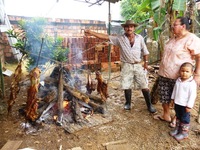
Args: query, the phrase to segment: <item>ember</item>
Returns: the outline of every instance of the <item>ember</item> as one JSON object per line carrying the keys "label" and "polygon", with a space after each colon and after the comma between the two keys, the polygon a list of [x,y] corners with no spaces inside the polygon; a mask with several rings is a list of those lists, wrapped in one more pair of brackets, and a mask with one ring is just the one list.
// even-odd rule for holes
{"label": "ember", "polygon": [[69,102],[67,101],[63,101],[63,106],[64,108],[68,106]]}

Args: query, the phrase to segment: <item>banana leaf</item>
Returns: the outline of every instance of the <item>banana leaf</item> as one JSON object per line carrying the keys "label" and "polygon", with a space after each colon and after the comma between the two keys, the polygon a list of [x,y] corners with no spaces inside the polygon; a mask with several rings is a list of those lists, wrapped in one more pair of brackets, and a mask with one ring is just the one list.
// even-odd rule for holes
{"label": "banana leaf", "polygon": [[172,9],[176,11],[185,11],[186,10],[186,6],[187,0],[174,0],[173,6]]}

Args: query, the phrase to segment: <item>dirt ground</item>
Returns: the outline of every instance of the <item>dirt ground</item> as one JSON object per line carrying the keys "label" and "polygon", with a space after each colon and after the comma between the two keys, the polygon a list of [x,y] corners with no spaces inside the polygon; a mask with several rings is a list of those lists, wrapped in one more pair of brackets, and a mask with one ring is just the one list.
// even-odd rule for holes
{"label": "dirt ground", "polygon": [[[123,111],[124,98],[122,90],[120,89],[119,72],[115,72],[111,74],[111,79],[109,83],[109,97],[106,103],[107,107],[106,112],[102,117],[109,117],[112,119],[106,123],[94,126],[86,127],[74,133],[68,133],[61,127],[54,124],[43,124],[43,127],[34,134],[29,134],[22,129],[21,124],[25,122],[24,117],[19,115],[18,111],[26,101],[26,97],[27,89],[26,85],[22,85],[19,95],[13,108],[11,116],[7,117],[6,104],[9,95],[10,77],[5,77],[5,83],[6,95],[4,100],[0,100],[0,124],[1,128],[0,133],[0,148],[4,146],[8,140],[19,140],[23,141],[19,148],[32,148],[38,150],[63,150],[72,149],[76,147],[80,147],[84,150],[114,150],[121,150],[120,146],[124,145],[124,150],[147,150],[145,149],[154,150],[200,150],[200,125],[197,121],[200,100],[198,97],[191,114],[191,126],[189,138],[179,143],[171,137],[168,134],[171,129],[168,125],[170,123],[154,119],[152,114],[148,112],[143,98],[140,91],[134,91],[132,97],[132,107],[131,111]],[[123,142],[114,148],[110,148],[102,144],[112,142],[117,142],[122,140]],[[159,102],[154,105],[158,112],[158,114],[162,112],[161,104]],[[154,82],[150,81],[150,88]],[[104,77],[108,75],[108,73],[104,73]]]}

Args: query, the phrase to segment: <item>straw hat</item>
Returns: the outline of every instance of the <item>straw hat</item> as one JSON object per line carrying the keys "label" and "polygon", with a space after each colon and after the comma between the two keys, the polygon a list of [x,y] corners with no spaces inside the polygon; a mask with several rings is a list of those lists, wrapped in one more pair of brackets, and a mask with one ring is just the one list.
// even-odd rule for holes
{"label": "straw hat", "polygon": [[135,23],[131,20],[128,20],[123,24],[120,25],[123,27],[130,25],[133,25],[135,27],[139,26],[137,25],[139,24]]}

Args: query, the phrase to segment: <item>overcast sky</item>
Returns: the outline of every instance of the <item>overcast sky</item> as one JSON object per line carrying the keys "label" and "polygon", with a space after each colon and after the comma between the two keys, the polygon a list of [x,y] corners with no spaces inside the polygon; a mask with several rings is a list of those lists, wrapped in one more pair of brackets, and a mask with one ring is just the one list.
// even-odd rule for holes
{"label": "overcast sky", "polygon": [[[8,15],[12,15],[36,17],[48,17],[55,18],[76,19],[97,20],[105,21],[108,22],[108,2],[105,2],[101,5],[94,5],[90,7],[89,8],[90,4],[86,3],[85,4],[85,0],[77,0],[79,1],[73,0],[59,0],[56,2],[57,0],[5,0],[5,6],[6,12]],[[120,15],[120,4],[119,2],[115,4],[111,3],[111,19],[114,20],[122,20],[121,16]],[[96,2],[96,0],[88,0],[91,2]]]}

